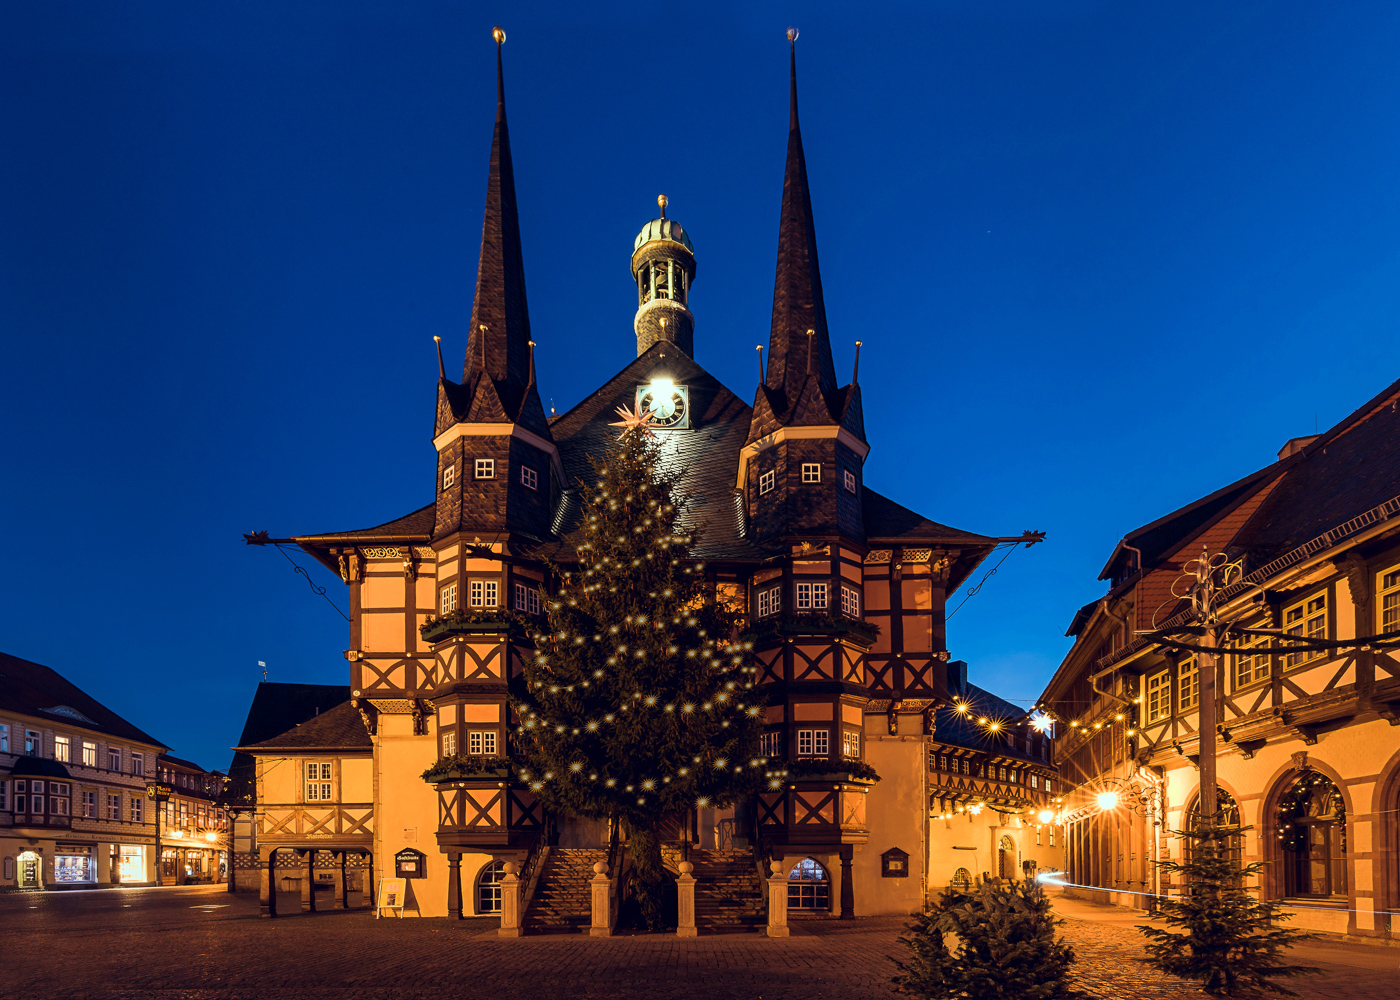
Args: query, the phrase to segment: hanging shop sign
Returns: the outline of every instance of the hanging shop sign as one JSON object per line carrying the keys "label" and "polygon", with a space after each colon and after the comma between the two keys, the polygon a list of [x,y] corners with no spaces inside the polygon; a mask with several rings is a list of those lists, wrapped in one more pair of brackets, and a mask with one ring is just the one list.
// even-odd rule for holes
{"label": "hanging shop sign", "polygon": [[156,801],[165,801],[169,799],[173,793],[173,786],[155,783],[148,783],[146,786],[146,791],[148,798]]}

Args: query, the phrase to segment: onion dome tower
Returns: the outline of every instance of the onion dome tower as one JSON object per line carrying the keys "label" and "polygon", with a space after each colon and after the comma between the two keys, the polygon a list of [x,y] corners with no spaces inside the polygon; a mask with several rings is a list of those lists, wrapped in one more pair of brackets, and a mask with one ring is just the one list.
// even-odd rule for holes
{"label": "onion dome tower", "polygon": [[691,239],[679,224],[666,218],[667,198],[663,193],[657,200],[661,216],[647,223],[636,238],[630,267],[638,288],[638,308],[634,321],[638,357],[659,340],[673,343],[692,358],[694,318],[688,307],[688,294],[697,272]]}

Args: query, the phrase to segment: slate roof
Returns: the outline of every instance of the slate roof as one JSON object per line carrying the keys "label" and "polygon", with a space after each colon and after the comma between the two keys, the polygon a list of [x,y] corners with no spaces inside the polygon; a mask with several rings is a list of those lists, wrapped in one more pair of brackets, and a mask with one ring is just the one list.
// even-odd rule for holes
{"label": "slate roof", "polygon": [[411,513],[373,527],[301,536],[294,538],[297,543],[310,543],[340,541],[374,541],[378,540],[427,541],[431,536],[435,522],[435,501]]}
{"label": "slate roof", "polygon": [[[272,738],[321,713],[326,712],[351,698],[349,686],[293,683],[264,681],[258,684],[237,747],[246,747]],[[228,772],[230,779],[242,786],[249,785],[255,772],[253,756],[236,749]]]}
{"label": "slate roof", "polygon": [[213,773],[208,771],[200,765],[191,761],[166,753],[159,754],[159,761],[165,763],[172,764],[177,767],[181,767],[205,773]]}
{"label": "slate roof", "polygon": [[29,777],[50,778],[64,780],[70,779],[71,775],[65,766],[58,761],[31,756],[20,756],[8,767],[8,773],[14,777]]}
{"label": "slate roof", "polygon": [[333,708],[315,715],[282,733],[259,742],[240,745],[240,752],[271,750],[354,750],[371,751],[373,744],[359,713],[347,699]]}
{"label": "slate roof", "polygon": [[863,512],[867,538],[872,542],[936,542],[976,544],[991,546],[997,544],[994,538],[960,530],[933,521],[868,488],[863,489]]}
{"label": "slate roof", "polygon": [[[61,728],[82,730],[165,749],[164,744],[97,701],[49,667],[8,654],[0,653],[0,709],[46,720]],[[68,708],[78,715],[52,710]]]}
{"label": "slate roof", "polygon": [[[956,711],[952,704],[939,708],[935,717],[935,733],[929,738],[935,742],[962,747],[986,753],[1033,762],[1048,767],[1050,762],[1025,752],[1023,741],[1008,746],[1005,733],[989,734],[976,722],[977,718],[986,717],[1016,724],[1025,718],[1027,711],[966,680],[967,664],[963,661],[951,661],[948,665],[948,692],[955,703],[960,700],[972,706],[972,711],[965,715]],[[1024,735],[1024,730],[1017,729],[1017,736]]]}

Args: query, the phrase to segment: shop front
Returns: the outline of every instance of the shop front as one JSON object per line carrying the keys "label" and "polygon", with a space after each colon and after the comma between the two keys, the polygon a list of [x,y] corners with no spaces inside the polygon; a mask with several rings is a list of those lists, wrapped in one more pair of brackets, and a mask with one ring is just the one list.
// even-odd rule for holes
{"label": "shop front", "polygon": [[76,845],[58,843],[55,848],[54,869],[54,881],[57,886],[70,885],[93,884],[97,881],[97,866],[93,845]]}
{"label": "shop front", "polygon": [[147,848],[142,845],[124,845],[119,845],[118,857],[119,881],[124,884],[131,883],[144,883],[149,881],[146,864],[146,856]]}

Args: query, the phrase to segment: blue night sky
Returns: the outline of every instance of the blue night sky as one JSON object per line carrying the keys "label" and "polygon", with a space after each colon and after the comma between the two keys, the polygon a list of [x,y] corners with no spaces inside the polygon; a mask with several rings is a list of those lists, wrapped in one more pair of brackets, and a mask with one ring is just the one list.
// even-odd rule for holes
{"label": "blue night sky", "polygon": [[[979,683],[1011,699],[1033,700],[1069,645],[1062,634],[1076,607],[1103,594],[1097,573],[1120,535],[1269,462],[1286,438],[1328,427],[1400,375],[1400,4],[925,1],[917,4],[504,4],[282,0],[93,2],[11,0],[0,11],[0,518],[10,531],[0,570],[0,649],[51,665],[186,757],[224,768],[265,659],[271,680],[347,683],[347,626],[274,551],[245,548],[241,532],[306,533],[376,525],[431,500],[435,333],[459,373],[475,272],[494,104],[493,23],[505,25],[507,92],[541,394],[564,411],[633,357],[631,243],[662,190],[697,245],[696,358],[747,400],[756,386],[755,346],[768,336],[787,115],[786,26],[798,24],[802,115],[833,346],[844,381],[860,338],[871,486],[937,520],[993,536],[1045,529],[1048,544],[1018,553],[950,622],[949,643]],[[308,558],[303,560],[343,608],[345,588]]]}

